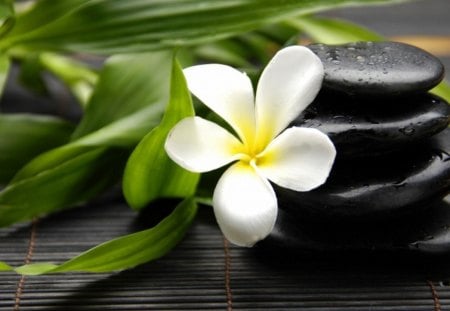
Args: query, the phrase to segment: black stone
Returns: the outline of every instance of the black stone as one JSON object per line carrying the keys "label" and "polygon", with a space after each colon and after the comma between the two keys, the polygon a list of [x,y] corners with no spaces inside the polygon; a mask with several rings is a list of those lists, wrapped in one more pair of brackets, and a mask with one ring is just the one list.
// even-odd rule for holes
{"label": "black stone", "polygon": [[324,88],[352,95],[393,96],[424,92],[436,86],[444,77],[444,67],[438,59],[424,50],[406,44],[394,42],[359,42],[343,45],[329,46],[321,44],[310,45],[309,48],[322,60],[325,71],[325,75],[323,84]]}
{"label": "black stone", "polygon": [[402,148],[407,144],[419,141],[431,136],[443,130],[448,126],[450,118],[450,106],[444,100],[427,93],[412,97],[391,99],[385,108],[380,107],[376,101],[362,109],[355,102],[364,101],[364,99],[351,98],[347,96],[341,97],[331,96],[327,94],[320,94],[316,100],[298,117],[294,121],[291,125],[316,128],[328,135],[335,145],[340,157],[382,154]]}
{"label": "black stone", "polygon": [[376,158],[369,158],[347,161],[341,159],[336,161],[327,182],[318,188],[308,192],[298,192],[273,185],[278,198],[279,207],[294,215],[305,218],[322,221],[351,220],[383,219],[396,217],[419,210],[428,206],[431,201],[438,200],[447,194],[450,189],[450,128],[430,139],[426,144],[418,145],[393,156]]}
{"label": "black stone", "polygon": [[404,252],[408,253],[437,254],[450,254],[450,195],[445,200],[432,204],[424,211],[404,218],[374,223],[356,223],[350,224],[337,221],[331,224],[322,224],[310,222],[302,218],[294,217],[289,213],[280,209],[276,224],[271,234],[264,240],[258,243],[256,247],[268,249],[272,251],[287,249],[296,250],[307,253],[328,252],[394,252],[398,254]]}

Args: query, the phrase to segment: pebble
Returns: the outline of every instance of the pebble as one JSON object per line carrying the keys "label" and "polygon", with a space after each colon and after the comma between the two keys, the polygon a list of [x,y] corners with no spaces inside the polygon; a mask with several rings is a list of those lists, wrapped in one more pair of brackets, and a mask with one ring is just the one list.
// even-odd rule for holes
{"label": "pebble", "polygon": [[407,44],[395,42],[359,42],[342,45],[333,45],[316,44],[308,46],[322,61],[325,71],[323,88],[358,96],[397,96],[423,92],[429,90],[438,84],[444,78],[444,66],[436,57],[421,49]]}
{"label": "pebble", "polygon": [[392,103],[380,108],[376,103],[366,105],[362,110],[363,103],[358,103],[365,100],[360,98],[338,97],[327,94],[320,94],[316,100],[298,117],[294,121],[292,125],[296,126],[316,128],[328,135],[335,145],[339,156],[352,157],[367,155],[376,155],[383,154],[403,148],[405,145],[420,141],[433,135],[447,128],[450,118],[450,105],[438,97],[425,93],[413,97],[390,99]]}
{"label": "pebble", "polygon": [[331,221],[352,219],[357,221],[371,219],[383,219],[399,217],[405,214],[413,213],[427,206],[430,202],[438,200],[445,196],[450,191],[450,129],[447,129],[425,143],[406,149],[402,152],[388,157],[354,159],[348,161],[344,159],[337,160],[326,183],[318,188],[308,192],[298,192],[273,185],[278,198],[279,207],[294,215],[311,219],[327,220]]}

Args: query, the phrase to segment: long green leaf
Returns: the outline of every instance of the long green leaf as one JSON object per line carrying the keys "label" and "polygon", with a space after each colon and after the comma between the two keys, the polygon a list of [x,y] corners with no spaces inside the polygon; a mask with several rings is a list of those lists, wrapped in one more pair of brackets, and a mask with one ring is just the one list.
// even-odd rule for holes
{"label": "long green leaf", "polygon": [[94,147],[103,148],[107,147],[129,149],[136,145],[151,129],[159,123],[159,118],[155,118],[155,108],[151,106],[132,115],[115,122],[81,138],[65,145],[42,154],[31,161],[14,176],[13,182],[17,182],[23,179],[29,178],[64,162],[85,152],[91,151]]}
{"label": "long green leaf", "polygon": [[112,57],[105,65],[100,75],[99,81],[89,103],[84,116],[74,135],[73,140],[77,139],[85,135],[93,132],[101,128],[150,106],[160,109],[158,116],[160,118],[169,99],[170,74],[172,63],[172,52],[164,51],[159,52],[125,55],[119,55]]}
{"label": "long green leaf", "polygon": [[0,0],[0,19],[4,18],[5,17],[10,16],[14,14],[13,1],[14,0]]}
{"label": "long green leaf", "polygon": [[[191,197],[183,201],[177,206],[173,212],[153,228],[128,235],[103,243],[60,265],[45,263],[30,264],[16,268],[16,272],[23,274],[34,275],[48,273],[75,272],[108,272],[130,268],[149,261],[154,260],[163,256],[181,241],[195,217],[197,210],[197,205]],[[7,271],[11,268],[4,263],[0,262],[0,272],[3,264],[3,270]]]}
{"label": "long green leaf", "polygon": [[385,39],[382,36],[363,27],[347,21],[336,19],[331,19],[308,16],[302,16],[301,18],[297,18],[289,21],[288,24],[295,27],[309,35],[314,41],[326,44],[342,44],[350,42],[363,41],[380,41]]}
{"label": "long green leaf", "polygon": [[235,42],[230,39],[226,39],[219,41],[205,44],[195,48],[194,52],[196,56],[202,59],[211,60],[218,63],[227,64],[236,67],[246,67],[251,66],[251,64],[246,57],[248,53],[242,46],[242,44]]}
{"label": "long green leaf", "polygon": [[3,262],[0,262],[0,271],[12,271],[13,269],[12,267],[7,264]]}
{"label": "long green leaf", "polygon": [[[348,42],[363,41],[375,41],[386,40],[382,36],[358,25],[345,21],[313,17],[302,17],[286,22],[291,26],[295,27],[309,36],[315,41],[327,44],[343,44]],[[430,92],[443,98],[448,102],[450,102],[450,86],[447,81],[443,81],[436,87],[430,91]]]}
{"label": "long green leaf", "polygon": [[174,127],[177,122],[186,117],[193,116],[194,112],[190,95],[181,69],[175,62],[172,72],[170,100],[161,124],[146,135],[133,152],[127,164],[125,171],[123,185],[123,191],[128,203],[135,209],[140,209],[153,200],[160,197],[188,197],[194,195],[199,178],[199,174],[189,172],[180,167],[171,160],[167,155],[164,149],[165,140],[170,130]]}
{"label": "long green leaf", "polygon": [[0,114],[0,183],[4,183],[10,180],[18,170],[34,157],[46,151],[61,145],[69,141],[74,128],[73,124],[55,117],[24,114]]}
{"label": "long green leaf", "polygon": [[0,226],[6,226],[19,221],[28,220],[39,215],[45,214],[61,208],[85,201],[91,198],[106,187],[115,182],[121,173],[127,154],[120,150],[116,151],[96,148],[68,160],[50,169],[43,171],[32,177],[12,183],[0,192]]}
{"label": "long green leaf", "polygon": [[448,82],[444,81],[430,91],[432,93],[443,98],[449,103],[450,103],[450,85]]}
{"label": "long green leaf", "polygon": [[[2,45],[32,49],[58,49],[105,54],[144,51],[191,44],[215,40],[258,28],[264,24],[277,22],[292,17],[341,6],[398,2],[394,0],[298,0],[285,1],[281,0],[116,0],[103,0],[69,1],[70,5],[57,4],[58,9],[51,8],[56,5],[54,0],[41,0],[33,10],[18,19],[19,26],[10,33]],[[46,11],[51,11],[50,20],[46,21],[43,17]]]}
{"label": "long green leaf", "polygon": [[17,33],[26,33],[51,23],[74,10],[78,7],[84,3],[88,2],[90,0],[63,0],[59,1],[35,1],[34,5],[20,16],[16,21],[13,29],[10,34]]}
{"label": "long green leaf", "polygon": [[0,38],[9,31],[13,28],[15,21],[15,14],[14,9],[13,0],[0,0]]}
{"label": "long green leaf", "polygon": [[10,66],[10,62],[8,56],[0,53],[0,98],[3,93],[3,90],[6,84]]}

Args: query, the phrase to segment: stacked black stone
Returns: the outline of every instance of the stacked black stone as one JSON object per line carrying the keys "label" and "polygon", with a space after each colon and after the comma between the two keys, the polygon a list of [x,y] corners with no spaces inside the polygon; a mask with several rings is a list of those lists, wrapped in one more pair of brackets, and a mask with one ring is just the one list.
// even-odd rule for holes
{"label": "stacked black stone", "polygon": [[428,253],[450,253],[450,197],[443,199],[450,191],[450,105],[440,98],[427,93],[444,78],[444,67],[436,57],[416,47],[396,42],[360,42],[345,45],[333,46],[319,44],[308,46],[323,62],[325,74],[322,90],[316,100],[292,124],[296,126],[316,128],[327,134],[335,144],[338,156],[328,179],[324,185],[310,192],[298,192],[276,187],[280,210],[276,226],[272,234],[263,243],[309,251],[356,250],[377,250],[416,251]]}

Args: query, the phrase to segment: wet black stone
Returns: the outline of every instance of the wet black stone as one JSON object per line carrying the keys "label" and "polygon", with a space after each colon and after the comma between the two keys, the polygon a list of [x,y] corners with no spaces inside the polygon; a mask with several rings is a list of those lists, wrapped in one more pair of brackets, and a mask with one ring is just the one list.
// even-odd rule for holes
{"label": "wet black stone", "polygon": [[345,222],[339,222],[324,224],[311,222],[301,218],[292,217],[290,213],[280,209],[276,224],[271,234],[264,240],[258,243],[256,247],[268,249],[272,252],[276,250],[290,249],[308,253],[327,252],[394,252],[398,254],[404,252],[409,253],[434,254],[450,254],[450,195],[445,200],[431,204],[426,210],[400,219],[371,223],[366,222],[349,224]]}
{"label": "wet black stone", "polygon": [[274,186],[278,199],[279,207],[294,215],[304,218],[323,221],[350,220],[360,221],[370,219],[382,219],[398,217],[408,213],[412,213],[428,206],[430,202],[437,200],[448,194],[450,187],[450,129],[447,129],[423,144],[417,145],[394,156],[374,158],[367,158],[347,161],[341,159],[336,161],[329,177],[325,184],[314,190],[307,192],[298,192],[280,187]]}
{"label": "wet black stone", "polygon": [[298,117],[294,121],[291,125],[316,128],[327,134],[336,146],[339,156],[344,157],[382,154],[402,148],[407,144],[419,141],[431,136],[443,130],[448,126],[450,118],[450,106],[444,100],[427,93],[412,97],[384,100],[387,105],[382,109],[375,99],[371,105],[367,105],[364,109],[360,109],[361,105],[354,103],[365,100],[344,96],[338,97],[327,94],[320,94],[316,100]]}
{"label": "wet black stone", "polygon": [[438,59],[422,49],[406,44],[394,42],[359,42],[344,45],[330,46],[321,44],[309,45],[310,49],[319,56],[323,63],[325,71],[323,87],[332,90],[352,95],[362,95],[391,96],[418,93],[429,90],[439,83],[444,78],[444,67]]}

